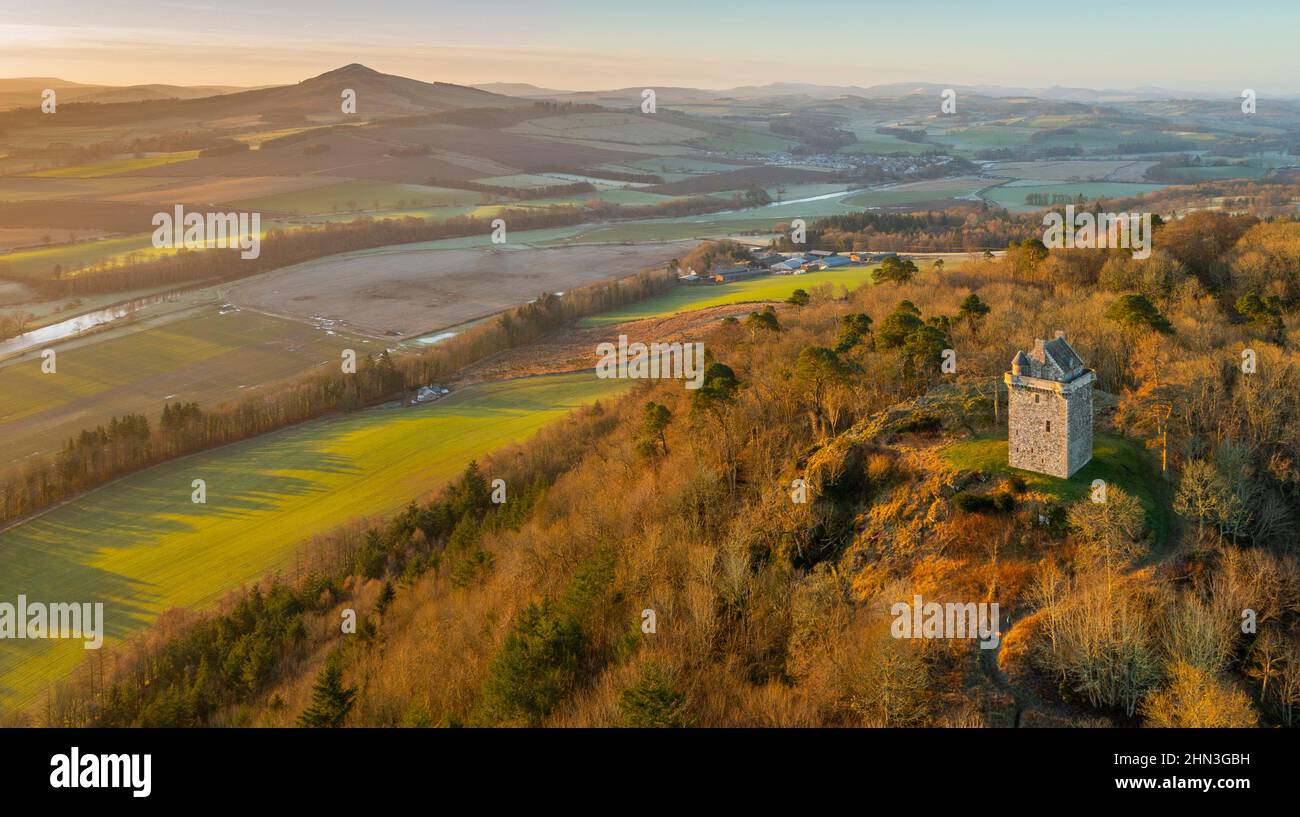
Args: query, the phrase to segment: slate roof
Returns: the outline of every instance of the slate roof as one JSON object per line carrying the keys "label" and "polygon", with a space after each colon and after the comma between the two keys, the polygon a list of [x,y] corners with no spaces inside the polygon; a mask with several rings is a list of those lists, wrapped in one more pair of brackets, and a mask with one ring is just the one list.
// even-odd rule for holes
{"label": "slate roof", "polygon": [[1050,358],[1063,373],[1071,373],[1074,369],[1083,367],[1083,362],[1063,336],[1059,336],[1045,343],[1043,348],[1046,357]]}
{"label": "slate roof", "polygon": [[1025,376],[1062,382],[1068,382],[1083,372],[1084,366],[1080,357],[1068,343],[1063,332],[1058,331],[1055,337],[1050,340],[1037,339],[1033,352],[1027,355],[1022,351],[1018,351],[1012,362],[1012,373]]}

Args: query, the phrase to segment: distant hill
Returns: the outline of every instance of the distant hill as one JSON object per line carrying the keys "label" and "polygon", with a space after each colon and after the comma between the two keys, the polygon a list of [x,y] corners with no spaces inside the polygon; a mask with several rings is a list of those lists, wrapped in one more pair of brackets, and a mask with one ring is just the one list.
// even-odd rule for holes
{"label": "distant hill", "polygon": [[[1232,98],[1233,94],[1200,90],[1182,90],[1154,87],[1140,87],[1129,89],[1093,89],[1062,86],[1032,87],[989,85],[969,85],[929,82],[902,82],[868,85],[826,85],[811,83],[783,82],[719,89],[644,86],[655,88],[660,101],[679,102],[719,99],[756,99],[790,97],[825,99],[844,97],[879,99],[899,98],[916,95],[936,95],[951,87],[960,94],[995,98],[1028,97],[1057,102],[1076,102],[1088,104],[1153,100],[1210,100]],[[477,87],[517,96],[553,96],[569,101],[620,101],[639,100],[642,87],[587,91],[554,91],[524,84],[494,83]],[[1275,94],[1273,98],[1293,100],[1300,94]]]}
{"label": "distant hill", "polygon": [[[294,84],[187,98],[177,94],[165,97],[171,86],[136,86],[140,99],[117,99],[70,98],[60,93],[60,114],[62,124],[77,124],[84,114],[87,124],[107,124],[177,118],[208,121],[237,117],[271,115],[286,122],[296,120],[323,123],[342,119],[341,96],[346,88],[356,92],[357,114],[364,118],[420,114],[474,107],[499,107],[529,104],[525,101],[464,86],[438,82],[430,83],[376,71],[360,64],[350,64]],[[116,103],[109,108],[81,107],[78,102]],[[33,100],[28,96],[25,106],[39,105],[39,96]],[[31,80],[25,80],[28,95],[32,86]],[[99,89],[101,94],[108,90],[122,91],[126,89]]]}
{"label": "distant hill", "polygon": [[595,91],[581,91],[559,92],[551,98],[568,103],[608,105],[612,107],[641,106],[643,91],[648,88],[655,90],[657,104],[679,104],[689,102],[713,100],[726,97],[729,92],[716,90],[666,86],[647,85]]}
{"label": "distant hill", "polygon": [[551,97],[571,95],[578,92],[566,90],[560,90],[541,87],[525,83],[494,82],[490,83],[476,84],[470,87],[491,93],[523,98]]}
{"label": "distant hill", "polygon": [[159,84],[124,86],[113,86],[78,83],[51,77],[26,77],[22,78],[0,79],[0,110],[38,106],[41,101],[41,93],[47,88],[55,90],[59,103],[85,102],[112,103],[175,99],[194,99],[251,90],[237,86],[186,86]]}
{"label": "distant hill", "polygon": [[260,105],[268,103],[291,106],[317,111],[323,108],[334,113],[339,110],[341,91],[347,87],[357,92],[358,113],[365,116],[414,114],[472,107],[512,106],[519,103],[509,97],[466,86],[440,82],[431,83],[376,71],[355,63],[319,75],[294,85],[248,93],[245,101]]}

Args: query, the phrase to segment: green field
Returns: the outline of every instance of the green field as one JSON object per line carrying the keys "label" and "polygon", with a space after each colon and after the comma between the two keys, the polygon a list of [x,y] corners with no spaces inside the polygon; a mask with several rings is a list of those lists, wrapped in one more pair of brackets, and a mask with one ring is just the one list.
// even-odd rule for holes
{"label": "green field", "polygon": [[189,306],[187,301],[146,306],[135,318],[124,318],[102,333],[58,344],[57,373],[43,375],[36,350],[0,366],[6,387],[0,391],[0,423],[7,431],[0,440],[0,468],[37,452],[51,452],[79,431],[125,413],[144,412],[154,424],[165,400],[197,401],[204,409],[241,398],[270,383],[294,376],[327,362],[338,362],[341,348],[353,348],[361,355],[377,352],[383,343],[342,334],[329,335],[313,326],[244,310],[223,316],[211,305],[180,315],[172,314]]}
{"label": "green field", "polygon": [[152,233],[137,233],[128,235],[81,242],[20,250],[0,256],[0,267],[17,277],[29,278],[34,276],[50,274],[56,265],[66,271],[79,269],[110,260],[124,261],[132,256],[143,260],[153,256],[169,254],[175,251],[168,249],[155,249],[152,245]]}
{"label": "green field", "polygon": [[856,124],[850,128],[855,134],[857,141],[840,149],[840,153],[891,154],[902,153],[920,154],[936,150],[936,145],[930,142],[912,142],[891,135],[875,133],[875,123]]}
{"label": "green field", "polygon": [[[159,178],[147,177],[105,177],[83,178],[62,177],[54,178],[29,175],[0,177],[0,202],[42,201],[65,198],[96,199],[106,196],[132,192],[156,186],[160,183]],[[183,182],[183,178],[168,181]]]}
{"label": "green field", "polygon": [[729,135],[717,135],[698,140],[693,145],[704,150],[715,151],[727,151],[747,153],[768,153],[788,150],[797,143],[793,140],[773,134],[738,128]]}
{"label": "green field", "polygon": [[947,129],[935,128],[928,134],[929,141],[961,151],[974,151],[1025,146],[1029,144],[1030,138],[1036,129],[1025,125],[993,124],[977,124],[967,127]]}
{"label": "green field", "polygon": [[983,181],[949,187],[864,190],[841,200],[843,205],[860,208],[875,206],[899,206],[959,198],[969,196],[981,189],[985,185]]}
{"label": "green field", "polygon": [[[61,267],[64,274],[102,263],[124,263],[135,260],[144,261],[178,252],[177,248],[155,248],[152,243],[153,231],[72,243],[26,249],[0,255],[0,267],[8,275],[18,278],[29,278],[51,275],[56,266]],[[292,230],[301,229],[301,225],[262,220],[260,236],[264,238],[268,232],[274,229]]]}
{"label": "green field", "polygon": [[1263,176],[1267,171],[1263,166],[1244,165],[1227,165],[1217,166],[1211,165],[1168,168],[1165,172],[1177,182],[1192,184],[1204,181],[1245,178],[1257,178]]}
{"label": "green field", "polygon": [[[574,239],[589,243],[610,243],[681,240],[699,237],[714,237],[752,233],[770,233],[779,225],[788,223],[795,218],[810,220],[826,216],[855,212],[861,209],[845,204],[848,192],[831,198],[802,202],[786,202],[760,207],[702,215],[663,219],[630,220],[573,228]],[[929,194],[930,199],[937,198],[936,194]],[[791,198],[787,190],[786,199]]]}
{"label": "green field", "polygon": [[259,149],[264,142],[281,137],[317,130],[317,126],[307,126],[303,127],[287,127],[268,130],[256,130],[236,135],[232,137],[237,141],[253,146],[253,149]]}
{"label": "green field", "polygon": [[[843,183],[800,183],[783,185],[777,184],[765,185],[763,189],[771,196],[773,203],[782,204],[799,199],[834,195],[849,192],[847,185]],[[834,199],[824,199],[830,201]]]}
{"label": "green field", "polygon": [[[208,606],[231,589],[291,563],[301,542],[351,519],[388,513],[456,476],[470,460],[521,439],[582,404],[614,397],[626,389],[629,381],[603,380],[586,373],[529,378],[475,386],[426,406],[379,409],[312,422],[182,460],[170,462],[113,483],[0,536],[0,584],[5,602],[22,592],[32,601],[104,602],[108,636],[117,640],[141,629],[167,608]],[[39,694],[47,680],[61,677],[87,655],[79,641],[0,641],[0,702],[11,706]],[[205,479],[208,504],[191,503],[191,481]]]}
{"label": "green field", "polygon": [[194,159],[199,155],[199,151],[182,151],[180,152],[155,154],[137,157],[113,159],[40,171],[30,174],[34,177],[47,178],[94,178],[141,170]]}
{"label": "green field", "polygon": [[697,139],[706,134],[701,130],[660,120],[655,117],[616,112],[574,113],[531,119],[505,129],[507,132],[580,141],[600,141],[638,145],[675,144]]}
{"label": "green field", "polygon": [[1169,500],[1166,487],[1158,479],[1158,469],[1140,441],[1115,435],[1098,433],[1094,437],[1093,459],[1068,480],[1008,467],[1007,436],[1003,432],[1000,436],[978,438],[951,444],[943,450],[942,456],[947,463],[958,469],[1014,474],[1023,478],[1031,490],[1046,494],[1064,502],[1075,502],[1090,495],[1092,480],[1102,479],[1109,485],[1117,485],[1138,499],[1147,515],[1149,525],[1159,544],[1168,536],[1170,525]]}
{"label": "green field", "polygon": [[836,286],[843,285],[850,290],[871,282],[870,272],[873,267],[855,266],[798,275],[770,275],[722,285],[703,284],[679,285],[665,294],[650,298],[582,320],[581,325],[590,326],[603,325],[666,315],[727,304],[785,300],[796,289],[808,290],[812,287],[829,284]]}
{"label": "green field", "polygon": [[474,180],[479,183],[493,186],[515,188],[533,188],[549,186],[565,183],[546,175],[521,173],[503,176],[482,177]]}
{"label": "green field", "polygon": [[314,214],[369,210],[387,210],[476,205],[482,197],[480,193],[414,184],[353,180],[304,190],[238,201],[232,204],[245,209],[287,213]]}
{"label": "green field", "polygon": [[580,205],[585,202],[595,200],[630,206],[654,205],[674,201],[677,197],[662,194],[648,193],[629,188],[606,189],[563,197],[530,199],[512,203],[509,207],[543,207],[557,205]]}

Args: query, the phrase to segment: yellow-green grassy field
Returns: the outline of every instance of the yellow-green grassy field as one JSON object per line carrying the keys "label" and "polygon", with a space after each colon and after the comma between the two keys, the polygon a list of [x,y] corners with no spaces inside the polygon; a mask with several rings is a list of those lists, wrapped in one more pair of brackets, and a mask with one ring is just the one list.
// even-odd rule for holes
{"label": "yellow-green grassy field", "polygon": [[680,285],[662,295],[646,299],[584,320],[582,325],[589,326],[610,324],[661,316],[728,304],[785,300],[797,289],[809,290],[813,287],[825,285],[844,286],[851,291],[861,285],[871,283],[871,266],[852,266],[798,275],[768,275],[721,285],[706,284]]}
{"label": "yellow-green grassy field", "polygon": [[478,203],[483,195],[475,192],[422,185],[358,180],[349,180],[314,188],[240,200],[234,204],[245,209],[290,213],[315,214],[378,210],[419,210],[423,208],[440,208],[452,206],[470,206]]}
{"label": "yellow-green grassy field", "polygon": [[[298,375],[318,365],[338,362],[342,348],[353,348],[361,355],[377,352],[384,344],[344,334],[330,335],[310,325],[245,311],[222,315],[212,305],[157,325],[128,325],[57,346],[57,368],[53,375],[41,372],[41,358],[35,352],[0,365],[4,386],[0,392],[0,468],[6,468],[37,452],[49,453],[83,429],[108,422],[110,417],[128,413],[145,413],[155,424],[165,401],[197,401],[203,409],[253,393],[272,382]],[[172,307],[168,304],[148,308],[139,314],[146,315]]]}
{"label": "yellow-green grassy field", "polygon": [[[153,247],[153,232],[142,232],[89,241],[24,249],[0,255],[0,268],[12,278],[33,279],[52,277],[56,266],[61,268],[64,274],[76,275],[78,270],[100,264],[123,264],[135,261],[147,261],[160,256],[172,255],[182,250],[174,247],[158,248]],[[258,238],[264,238],[271,229],[300,230],[302,225],[262,220]]]}
{"label": "yellow-green grassy field", "polygon": [[177,162],[191,160],[198,157],[200,151],[193,150],[168,153],[163,153],[132,157],[112,159],[39,171],[28,175],[43,178],[94,178],[147,169]]}
{"label": "yellow-green grassy field", "polygon": [[[628,387],[628,381],[598,379],[591,373],[528,378],[478,385],[424,406],[380,409],[315,421],[134,474],[0,535],[0,600],[14,603],[19,593],[40,602],[104,602],[109,641],[136,633],[166,609],[210,605],[231,589],[289,564],[303,541],[354,518],[389,513],[459,474],[470,460],[521,439],[583,404],[614,397]],[[11,707],[33,701],[49,682],[63,677],[88,655],[80,641],[0,640],[0,705]],[[207,504],[191,502],[192,480],[206,480]]]}

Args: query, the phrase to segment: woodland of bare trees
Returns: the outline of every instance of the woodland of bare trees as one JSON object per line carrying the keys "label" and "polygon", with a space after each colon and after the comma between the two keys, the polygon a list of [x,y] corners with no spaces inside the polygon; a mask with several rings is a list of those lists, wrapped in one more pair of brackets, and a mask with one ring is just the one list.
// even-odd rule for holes
{"label": "woodland of bare trees", "polygon": [[1295,175],[1290,173],[1279,173],[1269,177],[1257,179],[1229,179],[1168,187],[1135,197],[1100,200],[1089,205],[1100,204],[1105,211],[1156,212],[1178,216],[1186,215],[1205,209],[1207,201],[1228,212],[1251,215],[1262,218],[1289,218],[1295,212],[1295,201],[1300,195],[1300,186]]}
{"label": "woodland of bare trees", "polygon": [[795,252],[809,248],[839,251],[868,250],[875,252],[968,252],[998,249],[1041,233],[1041,216],[1014,216],[1003,210],[982,206],[955,206],[941,211],[898,212],[868,211],[824,218],[808,225],[805,244],[793,244],[788,230],[773,242],[773,248],[785,252]]}

